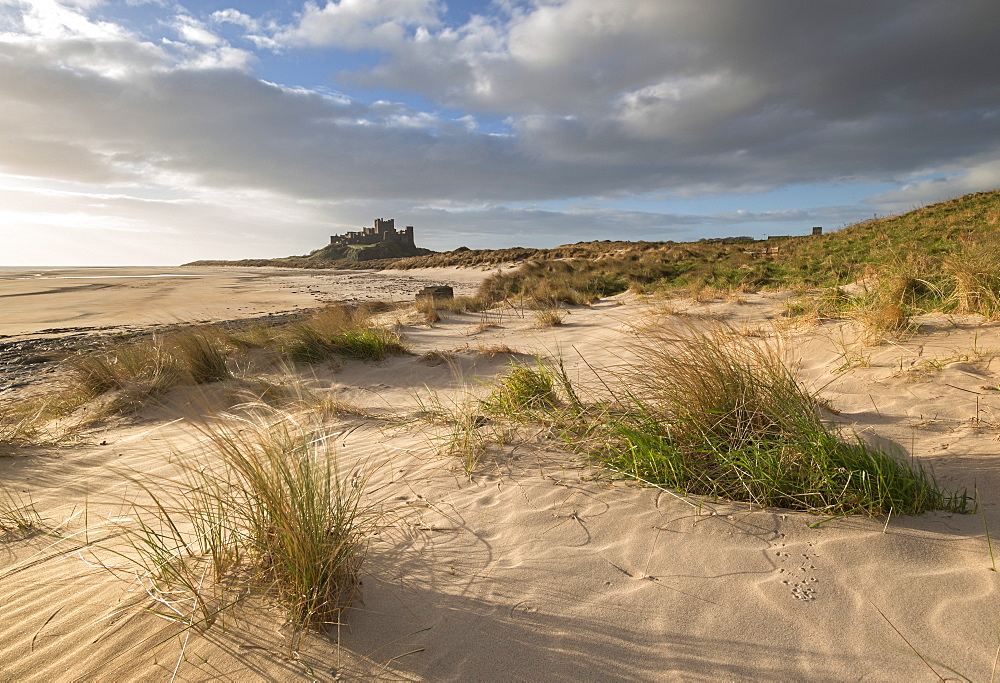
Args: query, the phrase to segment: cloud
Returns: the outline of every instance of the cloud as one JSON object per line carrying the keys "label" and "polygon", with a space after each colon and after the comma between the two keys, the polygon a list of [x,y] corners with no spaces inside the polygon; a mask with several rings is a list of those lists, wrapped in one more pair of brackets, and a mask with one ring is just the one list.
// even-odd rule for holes
{"label": "cloud", "polygon": [[520,141],[542,159],[604,167],[611,184],[620,177],[634,193],[659,188],[687,193],[736,189],[751,191],[787,183],[898,179],[916,169],[957,162],[999,134],[1000,84],[991,72],[1000,50],[989,34],[1000,18],[1000,5],[984,0],[964,4],[961,12],[936,1],[819,4],[809,3],[675,0],[653,3],[636,0],[570,0],[533,3],[503,19],[474,17],[465,26],[422,32],[390,48],[384,62],[355,74],[356,81],[367,86],[414,89],[434,101],[471,112],[509,117]]}
{"label": "cloud", "polygon": [[[1000,4],[970,0],[960,10],[936,0],[812,3],[673,0],[540,0],[488,4],[461,24],[448,23],[445,5],[435,0],[348,0],[304,4],[295,17],[223,9],[202,15],[176,5],[142,7],[157,19],[144,29],[112,21],[109,7],[92,1],[0,0],[0,173],[79,184],[89,194],[170,196],[173,202],[109,202],[108,225],[116,214],[152,229],[181,222],[239,232],[241,223],[266,246],[292,243],[267,234],[267,224],[305,236],[368,223],[370,215],[407,212],[437,228],[423,233],[439,247],[448,247],[450,230],[474,244],[522,239],[536,244],[616,235],[667,239],[717,230],[853,219],[852,209],[717,213],[711,216],[602,209],[601,201],[648,195],[679,197],[765,191],[793,184],[884,182],[904,185],[871,201],[879,208],[1000,184],[1000,83],[993,74],[1000,50],[991,33],[1000,20]],[[292,63],[322,55],[346,95],[319,85],[288,87],[253,74],[273,53],[250,51],[252,45],[277,50]],[[575,202],[573,209],[517,208],[554,201]],[[221,197],[255,198],[233,202],[228,219]],[[363,51],[364,59],[340,60],[346,50]],[[81,198],[64,204],[76,216]]]}
{"label": "cloud", "polygon": [[297,22],[279,31],[274,37],[274,44],[283,47],[329,47],[391,49],[392,45],[403,40],[409,27],[438,25],[442,4],[434,0],[328,0],[322,7],[312,2],[306,2]]}
{"label": "cloud", "polygon": [[224,42],[220,37],[208,30],[203,23],[187,15],[179,15],[175,19],[172,25],[182,39],[186,42],[207,46],[217,46]]}
{"label": "cloud", "polygon": [[995,156],[974,160],[963,169],[954,169],[948,174],[911,180],[895,190],[878,194],[867,199],[866,203],[883,214],[894,214],[904,212],[913,208],[974,192],[986,191],[1000,188],[1000,159]]}
{"label": "cloud", "polygon": [[230,23],[241,27],[252,32],[259,32],[261,29],[261,22],[251,16],[237,10],[231,8],[212,12],[211,17],[212,21],[219,23]]}
{"label": "cloud", "polygon": [[[348,0],[306,5],[294,23],[273,30],[272,39],[285,46],[381,46],[387,55],[380,66],[356,77],[383,86],[410,88],[462,112],[450,118],[391,102],[362,103],[263,82],[250,74],[255,55],[230,45],[198,19],[181,12],[170,20],[179,40],[145,41],[107,22],[89,20],[82,9],[44,0],[25,10],[27,39],[0,42],[0,74],[15,86],[3,95],[13,109],[0,115],[9,131],[32,129],[0,162],[10,172],[39,173],[54,149],[65,148],[70,170],[51,165],[52,174],[138,175],[137,181],[178,174],[210,187],[263,189],[300,197],[521,201],[666,192],[681,196],[734,191],[757,192],[791,183],[891,181],[984,154],[984,141],[1000,140],[1000,84],[992,75],[990,19],[1000,18],[1000,5],[971,1],[962,13],[932,1],[821,6],[811,4],[619,0],[572,0],[513,5],[508,13],[473,17],[461,27],[443,25],[440,4],[431,0]],[[507,117],[507,136],[482,135],[466,111]],[[214,13],[214,20],[258,28],[263,23],[234,9]],[[27,147],[43,151],[31,166]],[[986,156],[999,156],[993,142]]]}

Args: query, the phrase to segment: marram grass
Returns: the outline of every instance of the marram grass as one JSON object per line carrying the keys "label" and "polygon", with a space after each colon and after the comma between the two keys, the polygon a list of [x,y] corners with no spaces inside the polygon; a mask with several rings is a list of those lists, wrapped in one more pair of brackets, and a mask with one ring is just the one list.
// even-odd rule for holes
{"label": "marram grass", "polygon": [[915,514],[936,509],[968,513],[973,501],[965,492],[950,493],[942,490],[927,470],[855,438],[846,441],[817,415],[815,398],[802,388],[781,360],[778,351],[724,330],[706,332],[691,328],[672,338],[664,335],[645,340],[644,361],[629,377],[629,389],[618,410],[610,411],[602,428],[606,441],[595,453],[598,460],[615,470],[647,482],[684,493],[827,514]]}
{"label": "marram grass", "polygon": [[263,408],[254,418],[229,416],[199,426],[208,448],[196,458],[180,458],[183,482],[134,478],[151,502],[133,505],[132,515],[120,522],[119,533],[128,542],[124,549],[103,548],[127,560],[154,603],[149,610],[186,628],[206,629],[247,595],[268,594],[285,608],[288,622],[300,632],[308,627],[321,629],[340,622],[342,612],[352,604],[360,585],[358,574],[377,515],[365,496],[367,477],[363,470],[342,471],[328,434],[310,419]]}
{"label": "marram grass", "polygon": [[367,311],[341,306],[330,306],[289,327],[285,333],[287,338],[284,350],[294,360],[302,362],[319,362],[336,356],[361,360],[379,360],[387,356],[405,353],[406,349],[398,335],[389,330],[372,326],[367,319]]}
{"label": "marram grass", "polygon": [[492,392],[482,403],[483,411],[492,415],[511,418],[529,415],[541,410],[552,410],[558,403],[558,397],[555,388],[555,378],[552,372],[543,366],[539,360],[538,367],[534,369],[516,364],[512,364],[511,369],[507,374],[498,380]]}

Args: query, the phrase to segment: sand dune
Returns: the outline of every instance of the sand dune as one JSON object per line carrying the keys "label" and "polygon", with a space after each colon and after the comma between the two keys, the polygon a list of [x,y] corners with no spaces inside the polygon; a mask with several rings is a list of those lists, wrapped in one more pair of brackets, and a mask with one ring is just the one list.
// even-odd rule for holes
{"label": "sand dune", "polygon": [[[375,363],[349,362],[338,368],[319,367],[301,380],[370,411],[370,416],[344,415],[331,424],[345,468],[363,463],[393,523],[372,540],[364,568],[362,597],[333,636],[312,635],[293,653],[279,611],[253,601],[208,631],[177,635],[173,625],[136,609],[149,601],[125,569],[100,568],[116,561],[104,551],[86,548],[89,534],[107,534],[107,521],[129,514],[120,501],[143,495],[126,475],[172,476],[177,456],[199,454],[203,438],[180,418],[193,408],[191,390],[179,390],[137,420],[105,424],[69,446],[24,449],[0,458],[0,481],[29,495],[55,533],[8,538],[0,547],[0,669],[5,680],[347,680],[934,680],[937,676],[991,680],[997,651],[999,573],[992,571],[982,515],[932,514],[874,519],[848,516],[825,522],[806,513],[679,497],[667,491],[608,481],[583,460],[538,433],[489,452],[469,477],[455,457],[440,454],[433,427],[415,417],[430,402],[462,401],[508,367],[508,356],[492,354],[499,347],[563,359],[570,377],[584,386],[636,356],[635,328],[674,325],[678,317],[656,302],[624,295],[570,310],[563,326],[538,329],[530,314],[508,308],[497,327],[481,329],[479,314],[446,314],[434,327],[401,321],[413,354]],[[784,295],[746,295],[744,300],[680,304],[683,313],[726,322],[782,346],[802,380],[829,401],[838,421],[868,439],[898,444],[905,456],[932,467],[944,485],[977,489],[989,528],[1000,529],[998,458],[1000,324],[928,315],[914,336],[875,347],[862,345],[851,322],[793,328],[781,314]],[[347,293],[337,275],[227,272],[182,281],[154,278],[125,292],[101,279],[101,287],[1,280],[0,306],[21,316],[0,334],[23,334],[47,327],[139,324],[191,315],[225,317],[312,305],[322,298],[366,297],[364,288]],[[474,276],[407,272],[408,282],[448,280],[472,288]],[[31,312],[8,302],[32,297],[48,303]],[[445,363],[420,358],[426,351],[450,352]]]}

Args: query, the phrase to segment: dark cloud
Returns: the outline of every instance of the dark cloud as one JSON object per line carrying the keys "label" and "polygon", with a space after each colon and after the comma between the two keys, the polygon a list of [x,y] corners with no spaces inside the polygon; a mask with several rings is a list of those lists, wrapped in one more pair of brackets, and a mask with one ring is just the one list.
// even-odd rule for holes
{"label": "dark cloud", "polygon": [[[139,224],[160,225],[181,220],[229,231],[242,222],[263,236],[268,226],[253,211],[287,227],[292,224],[276,207],[287,205],[303,237],[326,224],[367,224],[370,214],[399,210],[438,226],[435,246],[447,247],[447,230],[472,242],[560,242],[560,236],[660,238],[767,223],[778,224],[852,215],[847,209],[699,216],[588,209],[534,210],[508,206],[558,200],[599,201],[655,193],[668,196],[753,192],[806,183],[890,182],[905,187],[873,199],[873,207],[920,203],[949,189],[966,191],[1000,185],[1000,45],[992,34],[1000,23],[1000,4],[990,1],[811,2],[719,0],[576,0],[509,3],[507,12],[472,17],[465,26],[446,26],[436,0],[373,0],[363,8],[349,4],[310,5],[288,26],[230,11],[216,13],[213,24],[252,31],[256,44],[284,50],[381,46],[376,66],[338,77],[377,88],[395,88],[455,114],[444,115],[397,102],[371,102],[266,82],[251,73],[254,57],[209,30],[213,20],[178,9],[160,21],[173,38],[153,41],[87,17],[85,5],[0,2],[0,172],[112,188],[121,193],[151,191],[185,197],[188,204],[112,204]],[[502,135],[484,133],[472,117],[504,122]],[[225,195],[256,198],[226,204]]]}
{"label": "dark cloud", "polygon": [[[1000,81],[993,76],[1000,49],[989,33],[1000,17],[1000,6],[990,2],[939,3],[662,2],[575,0],[561,4],[542,4],[501,24],[475,20],[460,31],[446,29],[402,42],[371,80],[418,89],[449,104],[511,116],[511,136],[492,136],[397,105],[365,105],[266,83],[239,69],[162,68],[165,57],[147,43],[114,36],[104,41],[72,38],[2,46],[3,122],[7,131],[32,130],[0,151],[0,163],[13,172],[60,175],[97,181],[132,173],[182,173],[207,186],[260,188],[302,197],[520,201],[661,191],[688,193],[767,189],[789,183],[898,179],[921,169],[959,162],[1000,141]],[[66,59],[82,59],[88,52],[100,69],[65,69]],[[126,75],[107,75],[113,61],[131,68]],[[425,10],[412,1],[406,5],[414,17]],[[65,164],[50,163],[62,146]],[[118,164],[122,157],[143,159],[140,164]]]}
{"label": "dark cloud", "polygon": [[688,191],[709,188],[757,189],[795,182],[897,179],[917,170],[960,161],[988,146],[995,154],[1000,126],[1000,80],[994,76],[1000,45],[991,34],[1000,21],[1000,5],[991,1],[943,3],[937,1],[808,3],[677,0],[666,2],[571,0],[541,4],[504,24],[475,21],[459,32],[443,32],[401,45],[383,64],[356,76],[364,83],[421,89],[427,96],[467,110],[513,116],[520,143],[543,159],[594,166],[594,173],[604,173],[609,189],[640,192],[652,189]]}

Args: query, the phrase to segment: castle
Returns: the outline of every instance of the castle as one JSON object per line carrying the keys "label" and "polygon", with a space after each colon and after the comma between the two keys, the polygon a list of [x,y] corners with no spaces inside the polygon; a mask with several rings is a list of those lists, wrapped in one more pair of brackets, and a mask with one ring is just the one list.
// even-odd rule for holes
{"label": "castle", "polygon": [[360,231],[351,231],[341,235],[331,235],[330,245],[371,245],[383,243],[397,243],[414,247],[414,235],[412,226],[408,226],[402,231],[396,231],[394,224],[394,219],[388,219],[376,218],[374,222],[374,227],[365,227]]}

